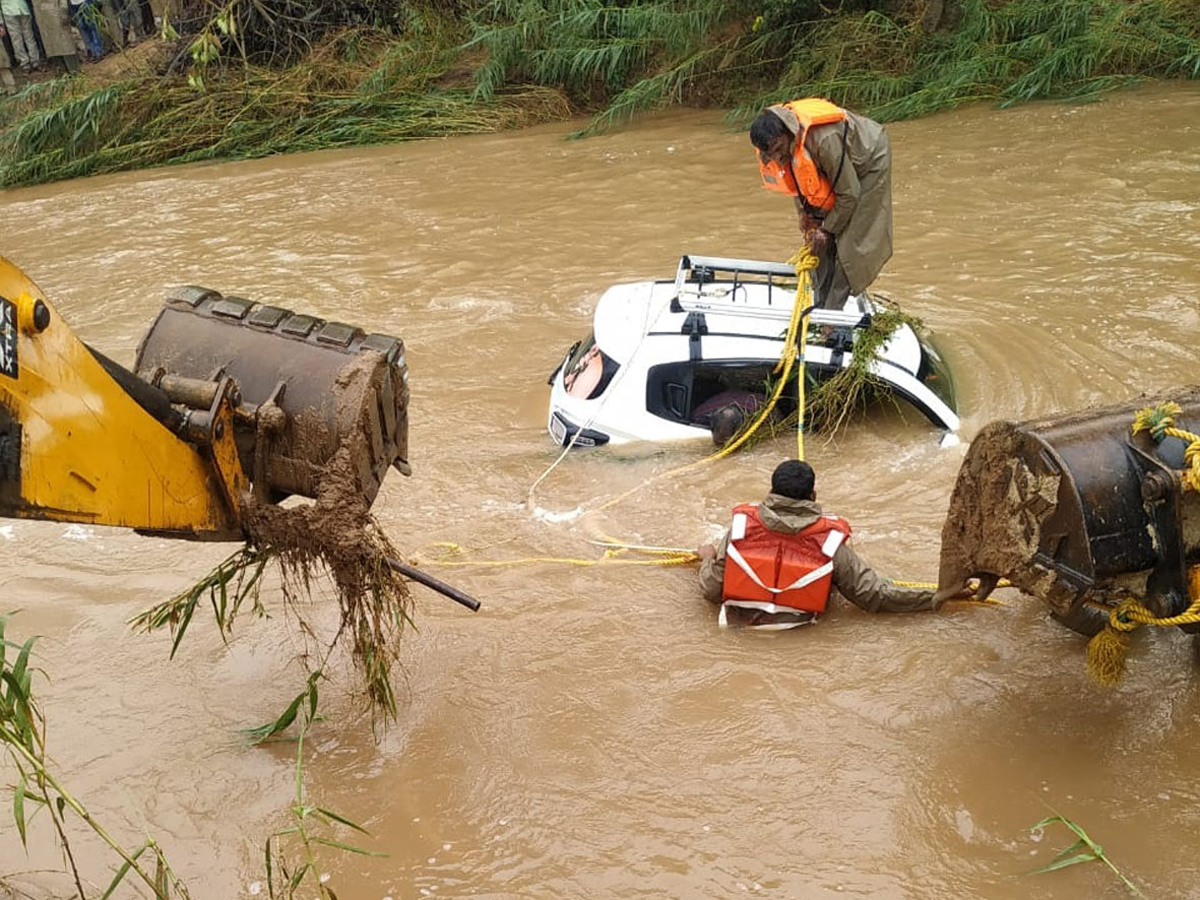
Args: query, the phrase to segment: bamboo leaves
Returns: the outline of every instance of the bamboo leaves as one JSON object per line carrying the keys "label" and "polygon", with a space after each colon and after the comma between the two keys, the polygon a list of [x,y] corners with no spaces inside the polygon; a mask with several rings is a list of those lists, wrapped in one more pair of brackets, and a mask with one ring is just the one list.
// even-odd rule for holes
{"label": "bamboo leaves", "polygon": [[301,712],[302,706],[307,705],[307,710],[304,714],[303,722],[308,723],[315,721],[319,695],[317,682],[324,677],[322,668],[310,673],[305,688],[291,702],[276,720],[265,725],[245,730],[245,734],[251,744],[261,743],[280,734],[294,723]]}
{"label": "bamboo leaves", "polygon": [[31,110],[14,100],[0,100],[0,129],[11,114],[13,124],[0,138],[0,186],[35,183],[150,166],[222,158],[250,158],[276,153],[385,143],[451,134],[487,132],[564,117],[570,112],[562,95],[553,89],[528,87],[504,90],[488,101],[472,101],[471,89],[439,83],[457,60],[446,47],[453,37],[430,25],[427,39],[398,41],[374,31],[343,32],[314,49],[306,61],[290,68],[235,67],[218,61],[191,71],[192,84],[185,75],[148,76],[89,92],[84,81],[73,81],[59,93],[45,93],[28,104],[45,104]]}
{"label": "bamboo leaves", "polygon": [[223,638],[231,633],[234,621],[246,601],[250,601],[256,615],[266,614],[257,599],[262,575],[273,554],[269,551],[243,546],[228,557],[206,576],[183,592],[135,616],[129,623],[136,630],[149,632],[168,627],[173,638],[171,652],[173,658],[193,617],[197,604],[207,595]]}
{"label": "bamboo leaves", "polygon": [[[791,67],[768,97],[827,96],[884,121],[923,115],[976,100],[995,100],[1007,105],[1037,98],[1089,98],[1144,77],[1197,77],[1200,73],[1200,20],[1177,0],[1066,0],[1056,3],[1022,0],[993,5],[981,0],[963,0],[961,22],[952,32],[927,34],[904,26],[899,18],[877,12],[825,20],[795,49]],[[738,111],[741,118],[757,111],[758,103],[750,103]]]}
{"label": "bamboo leaves", "polygon": [[746,21],[738,5],[720,0],[686,4],[667,0],[643,0],[614,7],[601,0],[561,0],[547,4],[498,0],[475,14],[475,35],[466,46],[488,52],[476,75],[476,97],[490,97],[506,83],[526,80],[563,87],[577,103],[603,106],[584,133],[602,130],[638,110],[683,100],[685,86],[717,82],[722,73],[737,69],[749,82],[744,88],[720,82],[719,91],[740,93],[736,119],[746,120],[766,104],[801,96],[826,96],[885,121],[920,115],[982,98],[1012,103],[1041,97],[1088,98],[1146,76],[1200,76],[1200,20],[1179,0],[1065,0],[1061,3],[1021,0],[1001,4],[963,0],[961,17],[952,30],[927,32],[904,21],[909,12],[897,4],[855,13],[831,12],[810,23],[801,20],[813,10],[787,9]]}
{"label": "bamboo leaves", "polygon": [[[32,698],[30,656],[37,638],[32,636],[20,645],[10,642],[5,636],[10,615],[0,616],[0,742],[10,748],[10,755],[19,776],[13,797],[13,818],[23,845],[27,845],[27,819],[25,805],[27,799],[43,805],[47,802],[43,791],[38,788],[30,789],[30,759],[35,760],[41,756],[40,735],[37,728],[39,714]],[[16,652],[13,661],[9,661],[9,650]]]}
{"label": "bamboo leaves", "polygon": [[[80,79],[59,79],[0,103],[0,187],[172,163],[391,142],[423,137],[489,131],[567,117],[574,107],[594,112],[584,134],[601,131],[643,110],[691,100],[739,106],[731,118],[745,122],[768,103],[808,95],[825,96],[884,121],[917,116],[979,100],[1011,104],[1037,98],[1091,98],[1145,77],[1200,78],[1200,23],[1193,0],[1014,0],[1004,3],[963,0],[957,23],[928,31],[912,20],[912,6],[890,1],[863,12],[822,10],[816,3],[775,3],[752,15],[736,0],[547,0],[494,0],[469,10],[388,0],[375,5],[333,0],[200,0],[201,24],[183,28],[192,68],[92,90]],[[163,34],[179,36],[166,16]]]}
{"label": "bamboo leaves", "polygon": [[308,729],[315,720],[316,700],[316,681],[320,674],[318,670],[309,679],[311,698],[306,710],[303,701],[310,696],[308,692],[302,693],[289,708],[293,721],[298,711],[300,723],[294,772],[294,802],[290,810],[294,824],[271,835],[265,842],[264,857],[269,898],[294,898],[308,882],[321,900],[337,900],[337,896],[327,884],[327,877],[320,875],[316,850],[320,846],[363,856],[382,857],[386,855],[320,834],[315,830],[342,826],[363,835],[370,835],[367,830],[345,816],[307,802],[305,798],[303,757],[305,740]]}
{"label": "bamboo leaves", "polygon": [[1053,825],[1063,825],[1076,836],[1077,840],[1071,845],[1058,853],[1050,863],[1026,874],[1045,874],[1079,864],[1097,861],[1104,863],[1119,879],[1131,894],[1144,900],[1145,895],[1117,868],[1107,856],[1102,846],[1095,842],[1081,826],[1063,815],[1057,813],[1043,819],[1029,828],[1029,832],[1040,832],[1044,829]]}
{"label": "bamboo leaves", "polygon": [[[90,896],[83,887],[87,880],[77,866],[68,837],[68,811],[114,853],[120,862],[99,900],[108,900],[131,881],[139,881],[155,900],[188,900],[189,894],[171,868],[159,844],[151,837],[132,850],[125,850],[67,789],[49,766],[45,744],[46,725],[32,691],[32,654],[37,638],[32,637],[19,644],[5,637],[11,616],[0,616],[0,749],[6,753],[17,774],[12,803],[13,820],[23,846],[29,841],[30,806],[46,810],[80,898]],[[270,897],[292,897],[303,889],[304,895],[337,900],[317,867],[317,849],[323,847],[360,855],[383,856],[327,833],[333,829],[346,829],[367,836],[367,830],[346,816],[305,800],[303,755],[306,732],[317,719],[318,683],[323,676],[320,668],[310,675],[306,687],[275,722],[256,730],[256,741],[266,739],[299,722],[299,736],[294,773],[294,801],[291,807],[293,825],[270,836],[265,845],[265,860]],[[288,856],[298,855],[298,864]],[[284,881],[275,880],[277,871]]]}
{"label": "bamboo leaves", "polygon": [[[21,644],[12,643],[6,636],[11,615],[0,616],[0,748],[6,753],[18,776],[13,795],[12,814],[22,845],[27,844],[29,820],[27,804],[31,802],[39,809],[46,810],[80,897],[85,897],[82,874],[76,864],[68,837],[66,815],[69,810],[122,861],[102,899],[110,897],[131,872],[151,891],[156,900],[187,899],[187,891],[174,875],[158,845],[151,839],[132,852],[125,850],[88,811],[81,801],[69,792],[49,766],[45,743],[46,724],[33,694],[31,657],[37,638],[31,637]],[[139,861],[146,852],[154,858],[153,872]]]}
{"label": "bamboo leaves", "polygon": [[476,72],[476,97],[491,97],[502,84],[529,79],[541,85],[561,87],[578,100],[617,96],[617,100],[607,104],[589,130],[597,130],[635,111],[677,99],[680,84],[696,75],[701,63],[716,58],[715,49],[724,43],[714,33],[735,13],[733,4],[716,0],[700,3],[684,3],[661,0],[614,5],[601,0],[560,0],[547,4],[534,4],[518,0],[499,0],[477,13],[473,20],[475,35],[464,47],[484,49],[489,56]]}

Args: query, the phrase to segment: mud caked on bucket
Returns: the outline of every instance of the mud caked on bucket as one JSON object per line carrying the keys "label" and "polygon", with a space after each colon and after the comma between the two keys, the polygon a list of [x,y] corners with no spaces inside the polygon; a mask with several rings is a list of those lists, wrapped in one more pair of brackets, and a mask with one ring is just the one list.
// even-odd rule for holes
{"label": "mud caked on bucket", "polygon": [[218,384],[228,378],[233,390],[235,442],[242,467],[251,478],[256,496],[273,503],[292,494],[316,498],[323,472],[338,451],[348,453],[359,491],[368,504],[374,500],[389,466],[408,474],[407,413],[409,390],[403,341],[383,334],[368,334],[359,328],[193,286],[174,289],[138,348],[135,375],[159,388],[202,429]]}

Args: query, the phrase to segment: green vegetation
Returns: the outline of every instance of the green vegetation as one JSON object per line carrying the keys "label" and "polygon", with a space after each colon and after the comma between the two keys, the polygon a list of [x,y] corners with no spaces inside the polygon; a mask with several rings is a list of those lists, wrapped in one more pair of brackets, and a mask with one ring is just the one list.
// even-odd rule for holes
{"label": "green vegetation", "polygon": [[77,865],[68,836],[70,812],[122,861],[103,895],[108,898],[127,877],[140,880],[156,900],[186,899],[189,894],[173,873],[161,849],[152,837],[133,850],[126,849],[91,815],[82,802],[68,790],[52,767],[46,744],[46,723],[32,689],[32,654],[37,638],[33,636],[20,645],[4,637],[11,616],[0,616],[0,745],[16,775],[12,804],[13,819],[23,845],[27,845],[27,828],[32,815],[43,811],[50,821],[79,897],[87,897],[83,884],[86,879]]}
{"label": "green vegetation", "polygon": [[1050,863],[1027,874],[1043,874],[1080,864],[1098,861],[1107,866],[1118,878],[1131,895],[1144,899],[1145,895],[1113,863],[1106,854],[1102,846],[1096,843],[1079,824],[1060,814],[1055,814],[1040,821],[1029,828],[1030,832],[1040,833],[1050,825],[1061,824],[1076,836],[1077,840],[1071,845],[1058,853]]}
{"label": "green vegetation", "polygon": [[362,826],[335,812],[308,803],[305,798],[303,756],[304,742],[309,728],[317,720],[318,682],[322,676],[319,669],[310,676],[307,687],[278,722],[256,730],[258,740],[281,731],[299,716],[299,725],[294,783],[295,788],[294,803],[290,809],[292,824],[267,838],[264,848],[264,859],[269,899],[286,898],[290,900],[298,895],[310,896],[313,891],[320,900],[337,900],[337,896],[327,884],[318,864],[318,848],[324,847],[359,855],[380,857],[384,855],[327,836],[327,832],[342,826],[365,836],[369,834]]}
{"label": "green vegetation", "polygon": [[[275,539],[258,538],[242,546],[191,587],[131,618],[132,628],[147,633],[165,628],[173,635],[171,657],[175,655],[201,601],[207,598],[222,638],[227,639],[241,610],[248,604],[256,618],[268,615],[259,597],[265,571],[272,562],[278,567],[283,604],[288,612],[296,616],[301,633],[315,638],[318,629],[305,618],[314,580],[327,576],[333,587],[340,610],[339,628],[326,645],[320,662],[310,674],[306,686],[274,723],[247,731],[253,744],[274,737],[296,722],[306,703],[311,705],[309,720],[316,716],[317,684],[337,646],[349,644],[351,657],[361,677],[362,688],[373,714],[385,724],[397,718],[398,710],[392,680],[400,659],[401,636],[411,623],[407,582],[385,562],[398,554],[373,520],[345,544],[350,551],[335,549],[336,537],[329,542],[305,537],[316,530],[298,529],[288,538],[279,530]],[[279,517],[300,516],[320,506],[279,511]]]}
{"label": "green vegetation", "polygon": [[168,15],[162,39],[172,48],[159,70],[101,86],[81,77],[30,87],[0,104],[0,185],[25,184],[160,164],[391,142],[416,138],[510,128],[580,113],[593,114],[585,133],[606,128],[643,110],[679,103],[733,107],[733,121],[742,125],[765,103],[807,95],[822,95],[884,121],[921,115],[973,101],[1012,103],[1038,98],[1090,98],[1143,78],[1200,78],[1200,0],[922,0],[844,0],[833,9],[810,0],[421,0],[189,0]]}
{"label": "green vegetation", "polygon": [[[865,328],[855,330],[853,348],[848,366],[827,377],[818,376],[812,368],[805,368],[805,432],[831,439],[873,400],[881,398],[893,404],[897,402],[893,394],[878,390],[880,383],[870,372],[871,365],[878,359],[885,345],[897,329],[905,325],[920,333],[925,328],[920,319],[905,313],[893,302],[877,294],[872,297],[884,307],[874,314]],[[787,414],[770,416],[748,437],[743,446],[752,447],[764,440],[796,433],[800,412],[796,405],[797,389],[796,380],[800,370],[798,366],[790,375],[782,394],[779,409],[791,409]],[[758,388],[770,397],[779,382],[770,375]],[[821,326],[809,324],[808,343],[819,343],[822,339]],[[735,442],[755,426],[751,416],[731,439]]]}
{"label": "green vegetation", "polygon": [[[148,837],[132,851],[119,843],[68,789],[54,770],[46,745],[47,725],[33,692],[33,652],[37,637],[18,644],[5,637],[11,616],[0,614],[0,746],[15,776],[11,805],[14,824],[23,845],[27,845],[29,823],[39,811],[48,817],[63,854],[65,870],[80,897],[111,897],[122,884],[138,880],[155,900],[187,900],[189,892],[172,870],[158,842]],[[278,721],[249,733],[255,743],[277,734],[298,721],[298,733],[291,824],[267,838],[264,849],[264,863],[270,899],[315,896],[321,900],[336,900],[336,895],[323,878],[317,858],[323,848],[360,855],[383,856],[329,836],[344,827],[366,836],[367,830],[344,816],[306,801],[303,759],[306,734],[317,719],[318,683],[323,674],[319,669],[310,676],[305,689]],[[74,817],[111,850],[119,863],[103,894],[84,890],[90,879],[79,869],[68,835]],[[239,598],[247,597],[267,561],[267,555],[246,550],[239,569],[228,560],[205,583],[216,608],[218,598],[226,599],[225,585],[231,585]],[[0,870],[0,896],[33,896]],[[46,877],[50,872],[37,872],[28,874]],[[29,881],[41,896],[41,886]]]}
{"label": "green vegetation", "polygon": [[977,100],[990,100],[1008,104],[1041,98],[1086,99],[1146,77],[1200,78],[1200,5],[1194,0],[1062,0],[1054,3],[1020,0],[995,5],[979,0],[963,0],[958,24],[950,31],[928,33],[875,12],[847,21],[822,23],[810,45],[802,47],[791,59],[792,75],[783,77],[777,98],[809,93],[834,97],[885,122],[922,115]]}
{"label": "green vegetation", "polygon": [[[806,425],[809,430],[834,436],[856,412],[861,411],[875,394],[876,380],[869,370],[894,332],[904,324],[919,332],[923,329],[923,322],[904,313],[893,304],[874,314],[869,325],[856,333],[850,364],[829,378],[812,386],[806,400]],[[795,427],[794,417],[784,425]],[[889,393],[888,398],[896,402]]]}
{"label": "green vegetation", "polygon": [[[35,183],[162,164],[222,158],[244,158],[296,151],[383,143],[448,134],[501,130],[567,114],[559,94],[535,87],[522,87],[486,102],[473,101],[469,88],[445,89],[434,84],[451,62],[443,53],[423,53],[403,41],[390,41],[377,31],[344,30],[317,46],[298,64],[282,68],[251,65],[190,78],[145,76],[91,90],[80,80],[12,124],[0,142],[0,185]],[[23,94],[13,102],[30,102]]]}

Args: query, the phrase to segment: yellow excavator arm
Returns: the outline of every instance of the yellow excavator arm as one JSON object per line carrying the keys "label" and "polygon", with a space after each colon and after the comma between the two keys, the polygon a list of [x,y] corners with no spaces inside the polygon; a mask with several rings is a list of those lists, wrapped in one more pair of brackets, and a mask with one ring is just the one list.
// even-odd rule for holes
{"label": "yellow excavator arm", "polygon": [[122,526],[181,537],[222,540],[242,538],[242,502],[251,493],[270,503],[290,494],[317,495],[322,467],[341,449],[350,454],[362,493],[372,500],[389,465],[407,472],[407,373],[400,340],[194,287],[173,291],[140,347],[134,372],[127,371],[80,341],[33,281],[8,260],[0,256],[0,517],[17,517]]}

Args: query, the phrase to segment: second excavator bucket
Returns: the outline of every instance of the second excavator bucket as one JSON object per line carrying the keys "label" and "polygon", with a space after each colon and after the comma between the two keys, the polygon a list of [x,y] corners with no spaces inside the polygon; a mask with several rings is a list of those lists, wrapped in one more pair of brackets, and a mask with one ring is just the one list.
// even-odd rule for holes
{"label": "second excavator bucket", "polygon": [[[1133,435],[1131,427],[1140,408],[1151,405],[1144,401],[1026,423],[992,422],[976,436],[964,460],[952,496],[943,532],[939,584],[941,595],[950,595],[972,577],[980,577],[984,595],[1002,578],[1047,602],[1056,617],[1079,630],[1088,631],[1089,600],[1104,605],[1132,592],[1159,616],[1176,615],[1188,606],[1187,565],[1200,557],[1200,496],[1183,489],[1180,475],[1188,442],[1175,435],[1156,440],[1146,431]],[[1200,389],[1189,389],[1164,398],[1180,404],[1175,426],[1188,432],[1200,429]]]}
{"label": "second excavator bucket", "polygon": [[[272,503],[292,494],[315,498],[320,490],[323,471],[337,451],[348,451],[358,488],[368,503],[374,500],[389,466],[408,474],[407,415],[409,392],[404,345],[399,339],[232,296],[190,285],[173,291],[138,348],[135,375],[158,388],[188,417],[198,418],[197,434],[203,432],[219,385],[229,380],[234,410],[234,436],[241,465],[259,497]],[[186,420],[178,429],[182,437],[190,437]]]}

